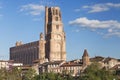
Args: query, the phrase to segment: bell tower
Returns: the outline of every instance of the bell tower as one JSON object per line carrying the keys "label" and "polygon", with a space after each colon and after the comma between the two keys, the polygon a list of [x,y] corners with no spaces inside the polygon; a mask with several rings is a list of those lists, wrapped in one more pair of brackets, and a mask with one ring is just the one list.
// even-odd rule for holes
{"label": "bell tower", "polygon": [[87,50],[88,49],[85,49],[82,57],[83,65],[84,66],[89,65],[90,64],[89,57]]}
{"label": "bell tower", "polygon": [[55,61],[62,60],[66,60],[66,44],[65,33],[63,28],[63,24],[62,22],[60,8],[58,7],[46,7],[45,10],[45,38],[46,42],[45,47],[46,59],[47,57],[49,61]]}

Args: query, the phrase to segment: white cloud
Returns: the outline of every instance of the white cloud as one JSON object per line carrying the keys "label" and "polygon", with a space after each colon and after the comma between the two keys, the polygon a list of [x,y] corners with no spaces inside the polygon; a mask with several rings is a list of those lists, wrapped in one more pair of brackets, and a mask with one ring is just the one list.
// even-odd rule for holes
{"label": "white cloud", "polygon": [[38,15],[42,15],[41,14],[45,9],[46,8],[42,5],[34,4],[29,4],[21,6],[21,7],[20,11],[22,12],[26,12],[26,13],[34,16]]}
{"label": "white cloud", "polygon": [[108,32],[111,33],[114,31],[112,29],[108,29]]}
{"label": "white cloud", "polygon": [[112,8],[120,8],[120,3],[115,3],[117,4],[113,3],[105,3],[101,4],[97,4],[90,6],[86,5],[81,8],[88,9],[89,9],[88,13],[90,13],[101,12],[110,10]]}
{"label": "white cloud", "polygon": [[74,30],[71,31],[73,32],[80,32],[80,30],[78,29]]}
{"label": "white cloud", "polygon": [[43,18],[34,18],[33,21],[42,21]]}
{"label": "white cloud", "polygon": [[40,4],[44,5],[49,6],[57,5],[54,0],[40,0]]}
{"label": "white cloud", "polygon": [[73,11],[78,12],[80,11],[80,9],[76,9]]}
{"label": "white cloud", "polygon": [[95,20],[91,20],[85,17],[81,17],[83,18],[78,18],[72,21],[69,21],[69,24],[75,26],[79,26],[80,27],[89,29],[95,31],[99,29],[101,30],[105,30],[107,32],[102,33],[104,32],[96,32],[99,33],[105,34],[105,36],[114,36],[112,35],[120,36],[120,22],[119,22],[116,20],[109,20],[105,21]]}
{"label": "white cloud", "polygon": [[112,3],[106,3],[106,5],[111,7],[115,7],[118,8],[116,7],[120,8],[120,3],[116,4]]}

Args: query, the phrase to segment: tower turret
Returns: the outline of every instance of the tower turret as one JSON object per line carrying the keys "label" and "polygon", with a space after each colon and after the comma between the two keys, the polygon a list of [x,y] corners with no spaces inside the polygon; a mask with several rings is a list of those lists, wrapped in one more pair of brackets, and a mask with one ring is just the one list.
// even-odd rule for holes
{"label": "tower turret", "polygon": [[43,33],[40,33],[40,40],[44,40],[44,36]]}
{"label": "tower turret", "polygon": [[89,65],[90,61],[89,60],[89,56],[87,50],[88,49],[85,49],[82,57],[83,65]]}
{"label": "tower turret", "polygon": [[40,33],[39,48],[39,54],[40,64],[44,63],[45,59],[45,42],[43,33]]}

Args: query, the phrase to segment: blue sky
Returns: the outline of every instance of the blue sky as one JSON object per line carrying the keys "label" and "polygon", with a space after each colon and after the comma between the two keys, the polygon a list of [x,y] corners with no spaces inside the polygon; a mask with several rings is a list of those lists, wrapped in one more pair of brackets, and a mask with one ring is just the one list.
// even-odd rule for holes
{"label": "blue sky", "polygon": [[18,0],[0,0],[0,59],[9,59],[9,48],[13,46],[14,46],[16,41],[23,41],[23,43],[26,43],[34,41],[39,40],[39,34],[44,31],[44,7],[47,6],[58,6],[61,8],[62,14],[62,18],[64,25],[64,29],[66,33],[66,44],[67,56],[67,60],[78,59],[82,56],[84,49],[87,49],[90,57],[99,56],[109,57],[120,58],[120,0],[67,0]]}

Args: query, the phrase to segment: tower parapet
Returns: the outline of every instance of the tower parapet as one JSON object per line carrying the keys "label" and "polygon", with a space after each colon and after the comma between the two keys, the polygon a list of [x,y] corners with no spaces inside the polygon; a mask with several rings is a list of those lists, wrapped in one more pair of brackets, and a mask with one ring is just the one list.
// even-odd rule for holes
{"label": "tower parapet", "polygon": [[19,46],[23,44],[23,42],[21,41],[16,41],[15,46]]}

